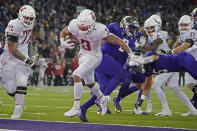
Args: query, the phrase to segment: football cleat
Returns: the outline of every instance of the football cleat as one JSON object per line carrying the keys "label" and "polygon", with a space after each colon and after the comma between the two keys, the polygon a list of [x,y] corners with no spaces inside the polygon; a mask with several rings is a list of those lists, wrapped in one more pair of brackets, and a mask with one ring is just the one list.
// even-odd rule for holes
{"label": "football cleat", "polygon": [[22,105],[15,105],[15,108],[13,113],[11,117],[11,119],[20,119],[22,115],[23,111]]}
{"label": "football cleat", "polygon": [[163,111],[156,114],[154,115],[157,116],[172,116],[172,114],[170,110],[163,110]]}
{"label": "football cleat", "polygon": [[181,116],[197,116],[197,110],[193,110],[191,111],[187,112],[189,113],[181,114]]}
{"label": "football cleat", "polygon": [[135,103],[134,106],[133,114],[140,115],[148,115],[148,113],[141,110],[141,107],[137,106],[137,103]]}
{"label": "football cleat", "polygon": [[0,101],[0,107],[2,105],[2,101]]}
{"label": "football cleat", "polygon": [[80,116],[81,112],[81,110],[80,109],[76,109],[73,107],[72,109],[64,113],[64,116],[72,118],[70,117],[79,116]]}
{"label": "football cleat", "polygon": [[115,97],[114,96],[113,101],[115,107],[114,111],[115,109],[115,112],[119,113],[122,112],[121,106],[119,101],[117,101],[117,97]]}
{"label": "football cleat", "polygon": [[[98,115],[101,115],[102,113],[102,109],[100,107],[99,110],[97,112]],[[108,109],[107,110],[107,114],[111,114],[111,110],[107,107]]]}
{"label": "football cleat", "polygon": [[108,108],[108,104],[110,100],[110,97],[108,96],[102,96],[104,97],[100,99],[100,106],[102,110],[102,113],[100,114],[105,115],[106,113]]}
{"label": "football cleat", "polygon": [[88,122],[88,120],[86,116],[86,112],[87,110],[82,107],[81,108],[81,113],[79,117],[81,121],[86,122]]}
{"label": "football cleat", "polygon": [[147,107],[146,112],[150,113],[151,111],[152,113],[152,103],[151,102],[147,102]]}

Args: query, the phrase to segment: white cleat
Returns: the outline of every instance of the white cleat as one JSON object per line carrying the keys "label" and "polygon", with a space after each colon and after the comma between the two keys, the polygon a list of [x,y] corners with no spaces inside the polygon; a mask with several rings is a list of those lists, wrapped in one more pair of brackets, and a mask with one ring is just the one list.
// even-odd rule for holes
{"label": "white cleat", "polygon": [[133,114],[140,115],[148,115],[148,113],[143,111],[142,111],[141,107],[136,107],[138,108],[134,107]]}
{"label": "white cleat", "polygon": [[75,109],[74,106],[72,109],[64,113],[64,116],[72,118],[70,117],[79,116],[80,116],[81,112],[80,107],[79,109]]}
{"label": "white cleat", "polygon": [[22,115],[23,111],[23,110],[21,105],[15,105],[14,113],[12,114],[11,119],[20,119]]}
{"label": "white cleat", "polygon": [[163,111],[156,114],[154,115],[157,116],[172,116],[172,114],[170,110],[163,110]]}
{"label": "white cleat", "polygon": [[108,104],[110,100],[110,97],[108,96],[102,96],[105,98],[100,99],[100,104],[102,111],[102,113],[100,114],[105,115],[106,113],[108,108]]}
{"label": "white cleat", "polygon": [[147,108],[146,112],[148,113],[152,112],[152,103],[150,102],[147,103]]}
{"label": "white cleat", "polygon": [[181,114],[181,116],[197,116],[197,110],[193,110],[191,111],[187,112],[189,113]]}

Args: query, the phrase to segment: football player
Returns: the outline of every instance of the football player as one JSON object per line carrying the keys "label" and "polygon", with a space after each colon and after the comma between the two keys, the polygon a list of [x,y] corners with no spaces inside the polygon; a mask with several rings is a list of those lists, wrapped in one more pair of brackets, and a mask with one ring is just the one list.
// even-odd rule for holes
{"label": "football player", "polygon": [[[144,25],[145,31],[142,30],[142,32],[146,33],[145,36],[147,36],[149,41],[148,41],[145,46],[145,42],[142,42],[142,40],[138,43],[136,43],[138,49],[145,53],[146,52],[151,50],[155,52],[159,52],[160,54],[160,49],[163,49],[170,50],[166,41],[167,37],[168,37],[167,32],[162,31],[160,30],[162,21],[161,20],[160,16],[156,15],[152,15],[149,19],[147,19]],[[128,86],[127,85],[127,90],[123,91],[128,93],[123,93],[122,89],[121,88],[123,87],[121,87],[118,96],[114,99],[116,99],[114,103],[118,106],[116,107],[120,107],[120,103],[119,105],[120,100],[130,93],[133,93],[129,91],[133,88],[128,88]],[[133,81],[139,80],[143,80],[139,82],[142,82],[140,83],[137,84],[141,89],[141,86],[144,81],[143,76],[144,75],[140,75],[142,73],[137,73],[138,75],[134,75],[136,80]],[[147,97],[147,111],[148,113],[151,112],[152,108],[152,105],[150,97]],[[132,113],[137,114],[148,114],[145,112],[141,111],[135,112],[135,111]],[[161,86],[160,89],[162,87],[162,83],[161,82]],[[153,34],[156,33],[157,35]],[[114,109],[117,110],[117,108]],[[140,90],[140,92],[139,95],[141,92]],[[116,102],[119,101],[118,103]],[[132,70],[131,72],[133,72]],[[136,74],[135,72],[134,74]],[[140,84],[140,86],[138,85]],[[149,94],[148,96],[150,96]]]}
{"label": "football player", "polygon": [[[179,38],[176,42],[173,50],[172,51],[173,54],[176,54],[174,55],[161,55],[149,52],[148,55],[149,56],[151,55],[155,62],[145,65],[146,72],[147,76],[145,82],[144,91],[143,89],[143,94],[136,104],[135,103],[136,109],[141,105],[141,104],[145,98],[150,89],[151,81],[153,72],[154,73],[169,72],[173,72],[186,71],[195,79],[197,79],[197,71],[195,68],[197,65],[197,60],[196,62],[197,56],[197,50],[196,35],[197,31],[192,29],[191,22],[192,24],[191,17],[187,15],[183,15],[180,19],[178,23],[180,33],[180,37]],[[197,112],[195,108],[189,101],[186,95],[182,95],[184,94],[177,88],[173,88],[173,90],[178,97],[184,102],[189,109],[190,110],[188,113],[182,114],[182,116],[197,115]]]}
{"label": "football player", "polygon": [[[197,85],[197,80],[193,79],[194,78],[190,76],[192,75],[186,74],[187,75],[186,78],[186,86],[191,90],[192,90],[194,95],[193,96],[191,100],[190,100],[197,110],[197,87],[196,89]],[[192,12],[191,14],[193,19],[193,29],[197,30],[197,8],[195,8]]]}
{"label": "football player", "polygon": [[[113,45],[109,43],[111,42],[105,41],[102,47],[101,46],[101,51],[103,55],[103,58],[100,64],[95,70],[96,75],[102,91],[105,95],[110,95],[113,90],[123,81],[125,77],[124,74],[125,70],[123,68],[123,64],[125,63],[128,56],[126,52],[122,50],[122,48],[118,45]],[[122,39],[131,49],[134,49],[134,45],[138,31],[139,25],[136,19],[130,16],[125,16],[120,23],[120,25],[117,23],[113,23],[108,25],[109,32],[114,34],[118,37]],[[86,102],[86,103],[81,106],[81,111],[80,119],[87,122],[86,113],[87,109],[91,107],[91,106],[95,104],[96,96],[92,96],[92,98]],[[103,110],[99,109],[97,113],[99,113]],[[108,110],[108,113],[110,113],[110,110]]]}
{"label": "football player", "polygon": [[[106,41],[109,43],[117,45],[121,47],[131,58],[135,59],[135,56],[131,50],[125,43],[125,42],[109,32],[106,26],[100,23],[96,23],[96,17],[93,11],[89,10],[90,9],[86,9],[82,11],[81,12],[76,19],[71,20],[71,21],[68,26],[63,29],[60,35],[61,46],[65,48],[68,48],[73,49],[75,45],[76,44],[72,38],[75,37],[79,43],[80,45],[80,50],[78,55],[79,57],[79,67],[73,72],[74,90],[74,104],[71,110],[68,111],[64,113],[64,116],[71,117],[78,115],[80,115],[81,111],[80,106],[81,95],[83,90],[82,79],[83,79],[85,83],[90,89],[93,95],[94,94],[100,101],[100,105],[102,109],[102,115],[105,115],[107,111],[107,106],[109,102],[110,98],[109,96],[103,94],[99,88],[99,84],[94,80],[94,70],[100,63],[102,59],[102,54],[100,49],[101,43],[102,40]],[[73,37],[71,38],[66,38],[68,37]]]}
{"label": "football player", "polygon": [[11,117],[11,119],[18,119],[22,116],[23,110],[22,105],[24,104],[24,100],[25,96],[27,93],[27,84],[28,78],[30,74],[30,67],[34,69],[35,65],[34,62],[29,58],[28,51],[28,45],[30,42],[36,16],[35,11],[33,7],[29,5],[24,5],[19,9],[18,18],[14,19],[15,20],[10,20],[5,30],[5,38],[6,36],[4,51],[1,62],[2,62],[2,67],[3,81],[4,81],[7,93],[14,98],[15,102],[15,106],[14,111]]}

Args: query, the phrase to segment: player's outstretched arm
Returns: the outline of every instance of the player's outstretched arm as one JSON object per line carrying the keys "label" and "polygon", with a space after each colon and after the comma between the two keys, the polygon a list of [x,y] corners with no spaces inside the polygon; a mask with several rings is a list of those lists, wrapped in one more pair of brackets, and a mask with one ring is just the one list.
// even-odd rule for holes
{"label": "player's outstretched arm", "polygon": [[108,36],[103,39],[104,40],[112,44],[119,45],[123,50],[129,54],[131,53],[132,55],[133,53],[129,47],[124,43],[124,41],[114,35],[110,33]]}
{"label": "player's outstretched arm", "polygon": [[[173,54],[176,54],[189,48],[194,44],[192,43],[194,43],[192,39],[190,39],[186,40],[182,45],[176,47],[175,45],[176,49],[175,47],[172,51]],[[179,42],[175,42],[177,43]],[[177,45],[178,45],[179,44],[177,44]]]}

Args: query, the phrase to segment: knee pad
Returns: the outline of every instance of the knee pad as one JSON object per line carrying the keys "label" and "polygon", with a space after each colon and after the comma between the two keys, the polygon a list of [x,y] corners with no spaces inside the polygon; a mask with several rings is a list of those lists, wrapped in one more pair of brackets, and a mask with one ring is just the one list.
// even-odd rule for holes
{"label": "knee pad", "polygon": [[12,97],[16,96],[15,95],[15,91],[14,93],[9,93],[7,92],[8,95]]}
{"label": "knee pad", "polygon": [[27,87],[19,86],[17,86],[16,93],[18,94],[22,94],[26,95],[27,93]]}

